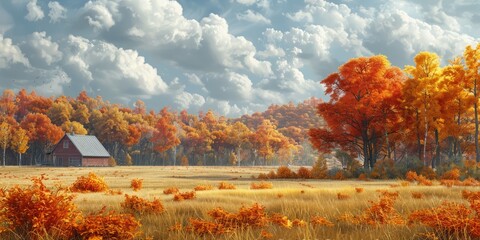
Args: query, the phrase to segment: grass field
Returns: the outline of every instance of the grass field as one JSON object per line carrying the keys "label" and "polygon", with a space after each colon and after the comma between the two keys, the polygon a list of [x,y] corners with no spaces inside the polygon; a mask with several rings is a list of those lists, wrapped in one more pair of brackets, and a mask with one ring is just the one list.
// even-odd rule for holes
{"label": "grass field", "polygon": [[[419,225],[385,225],[375,226],[350,224],[337,219],[344,213],[359,214],[370,205],[369,201],[378,201],[378,190],[399,191],[399,197],[395,204],[395,208],[405,220],[412,211],[437,206],[446,200],[467,203],[461,196],[461,191],[470,187],[447,187],[436,184],[432,186],[418,186],[414,185],[402,187],[399,180],[381,181],[364,181],[348,180],[344,181],[322,180],[269,180],[273,185],[273,189],[256,190],[250,189],[250,184],[258,181],[251,177],[274,169],[266,167],[125,167],[103,168],[52,168],[6,167],[0,169],[0,184],[3,189],[15,185],[31,185],[29,178],[43,174],[49,178],[45,182],[48,187],[61,184],[68,187],[79,177],[92,172],[104,178],[110,189],[123,191],[123,195],[110,195],[103,193],[78,193],[75,202],[81,211],[85,213],[98,211],[103,206],[121,212],[121,204],[124,200],[124,194],[137,195],[146,199],[160,198],[166,210],[160,215],[146,214],[136,216],[142,223],[143,236],[149,236],[156,239],[261,239],[261,229],[249,228],[217,236],[199,236],[187,231],[168,231],[169,227],[178,224],[187,225],[190,218],[210,219],[206,212],[216,207],[221,207],[230,212],[237,212],[241,206],[251,206],[254,202],[265,206],[267,214],[280,213],[291,219],[301,219],[307,222],[314,216],[322,216],[334,223],[333,227],[307,225],[306,227],[296,227],[289,229],[274,225],[264,229],[273,234],[273,239],[420,239],[420,234],[429,230]],[[198,191],[196,199],[177,202],[173,200],[173,195],[164,195],[163,190],[169,187],[178,187],[181,192],[192,191],[195,186],[202,184],[217,186],[222,180],[233,184],[238,188],[234,190],[220,190]],[[143,178],[143,188],[135,193],[130,187],[130,181],[135,178]],[[414,199],[411,192],[421,192],[425,196],[421,199]],[[348,199],[340,200],[336,197],[338,193],[350,195]],[[354,188],[364,188],[363,193],[357,193]]]}

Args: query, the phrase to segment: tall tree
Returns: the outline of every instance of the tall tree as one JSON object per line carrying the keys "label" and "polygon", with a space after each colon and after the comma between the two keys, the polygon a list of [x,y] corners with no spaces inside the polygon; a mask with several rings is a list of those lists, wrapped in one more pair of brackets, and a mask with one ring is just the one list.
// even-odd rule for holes
{"label": "tall tree", "polygon": [[11,140],[11,126],[8,122],[4,121],[0,124],[0,146],[1,146],[3,150],[3,154],[2,163],[3,167],[5,167],[6,159],[6,150]]}
{"label": "tall tree", "polygon": [[480,88],[480,43],[474,48],[471,46],[467,46],[464,52],[463,57],[465,62],[466,72],[467,81],[469,82],[470,90],[473,94],[474,98],[474,109],[475,131],[474,139],[475,143],[475,152],[476,152],[475,156],[476,162],[480,162],[480,157],[479,134],[479,125],[478,106],[480,91],[479,86]]}
{"label": "tall tree", "polygon": [[329,152],[335,148],[340,148],[355,156],[359,155],[363,157],[365,169],[372,168],[382,151],[381,147],[385,140],[385,121],[396,115],[400,108],[398,97],[403,94],[396,92],[401,90],[403,77],[399,69],[391,66],[386,56],[377,56],[356,58],[351,60],[339,67],[339,71],[330,75],[322,81],[326,88],[326,93],[330,98],[329,102],[318,104],[318,112],[325,120],[328,128],[313,128],[308,132],[313,146],[321,152]]}
{"label": "tall tree", "polygon": [[413,91],[405,92],[405,94],[411,94],[413,95],[411,103],[420,112],[420,117],[423,121],[424,129],[423,152],[423,157],[424,165],[427,165],[427,145],[430,129],[432,129],[434,133],[435,144],[434,147],[434,157],[431,162],[431,167],[435,169],[435,164],[439,161],[440,155],[440,144],[439,133],[442,123],[440,105],[438,101],[441,91],[439,87],[443,70],[440,66],[440,60],[437,54],[429,52],[421,52],[414,57],[415,66],[406,66],[405,70],[410,76],[407,82],[412,82],[416,87]]}
{"label": "tall tree", "polygon": [[[177,136],[177,130],[172,121],[167,115],[163,115],[158,121],[155,126],[155,130],[150,140],[153,144],[153,148],[157,151],[163,153],[168,150],[180,144],[180,140]],[[174,166],[176,164],[175,159],[173,159]]]}
{"label": "tall tree", "polygon": [[10,146],[13,151],[19,154],[19,158],[18,165],[21,166],[22,160],[22,154],[23,154],[28,150],[29,146],[29,139],[27,133],[23,128],[17,127],[14,132],[12,138],[11,142],[11,146]]}

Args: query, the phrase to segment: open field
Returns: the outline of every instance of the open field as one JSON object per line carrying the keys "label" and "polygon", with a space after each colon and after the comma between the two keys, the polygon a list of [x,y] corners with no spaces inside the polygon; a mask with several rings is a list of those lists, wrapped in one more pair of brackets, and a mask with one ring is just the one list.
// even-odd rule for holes
{"label": "open field", "polygon": [[[110,189],[123,191],[123,195],[110,195],[103,193],[76,193],[75,204],[85,213],[98,211],[103,206],[121,212],[121,204],[124,200],[124,194],[135,195],[148,199],[159,198],[167,211],[157,215],[149,214],[136,215],[142,224],[143,237],[148,235],[154,239],[210,239],[210,236],[199,236],[187,231],[168,231],[169,227],[178,224],[187,225],[190,217],[212,220],[206,213],[216,207],[221,207],[229,212],[237,212],[241,206],[251,206],[254,202],[265,206],[267,214],[280,213],[291,219],[300,219],[308,222],[314,216],[324,217],[333,223],[334,227],[306,225],[306,227],[294,227],[289,229],[271,224],[264,229],[273,234],[273,239],[419,239],[420,234],[429,230],[419,225],[383,225],[375,226],[350,224],[337,219],[345,213],[360,214],[371,205],[368,201],[377,201],[379,194],[377,190],[399,191],[399,196],[395,204],[395,208],[405,220],[412,211],[437,206],[445,200],[466,203],[462,198],[461,191],[465,189],[476,190],[472,187],[447,187],[436,184],[432,186],[421,186],[413,185],[402,187],[399,180],[383,181],[363,181],[301,180],[297,179],[283,180],[269,180],[273,185],[273,189],[255,190],[250,189],[250,184],[258,180],[251,178],[261,173],[266,173],[274,168],[254,167],[119,167],[109,168],[52,168],[6,167],[0,169],[0,184],[3,189],[15,185],[31,185],[29,178],[43,174],[49,179],[44,182],[50,187],[56,185],[69,186],[80,176],[84,176],[92,172],[104,178]],[[192,191],[194,187],[201,184],[215,186],[214,190],[196,192],[196,199],[177,202],[173,200],[173,195],[164,195],[163,190],[169,187],[178,187],[181,192]],[[261,239],[261,228],[249,228],[214,237],[216,239]],[[143,179],[143,188],[135,193],[130,187],[130,181],[135,178]],[[216,187],[222,180],[233,184],[238,188],[234,190],[218,190]],[[414,199],[411,192],[421,192],[425,196],[421,199]],[[350,195],[348,199],[340,200],[336,197],[338,193]],[[354,188],[364,188],[363,192],[357,194]]]}

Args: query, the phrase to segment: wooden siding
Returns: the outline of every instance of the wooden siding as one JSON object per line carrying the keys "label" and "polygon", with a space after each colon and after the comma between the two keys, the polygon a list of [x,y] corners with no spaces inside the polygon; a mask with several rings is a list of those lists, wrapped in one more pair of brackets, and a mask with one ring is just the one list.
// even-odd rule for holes
{"label": "wooden siding", "polygon": [[[78,150],[69,139],[64,137],[57,145],[57,146],[54,150],[53,154],[54,158],[53,163],[54,166],[72,166],[71,162],[75,162],[79,159],[81,163],[82,156]],[[64,148],[64,145],[67,140],[68,142],[68,148]],[[74,164],[78,166],[82,164],[78,163],[80,164]]]}
{"label": "wooden siding", "polygon": [[102,166],[100,167],[109,166],[108,164],[109,158],[98,158],[88,157],[84,157],[82,162],[82,166],[85,167]]}

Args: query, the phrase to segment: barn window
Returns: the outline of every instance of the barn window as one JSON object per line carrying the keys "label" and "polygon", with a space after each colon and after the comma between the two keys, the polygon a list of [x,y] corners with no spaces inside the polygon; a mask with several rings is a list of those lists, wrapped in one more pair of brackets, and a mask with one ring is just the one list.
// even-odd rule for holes
{"label": "barn window", "polygon": [[69,148],[69,141],[67,140],[66,139],[63,143],[63,148]]}

